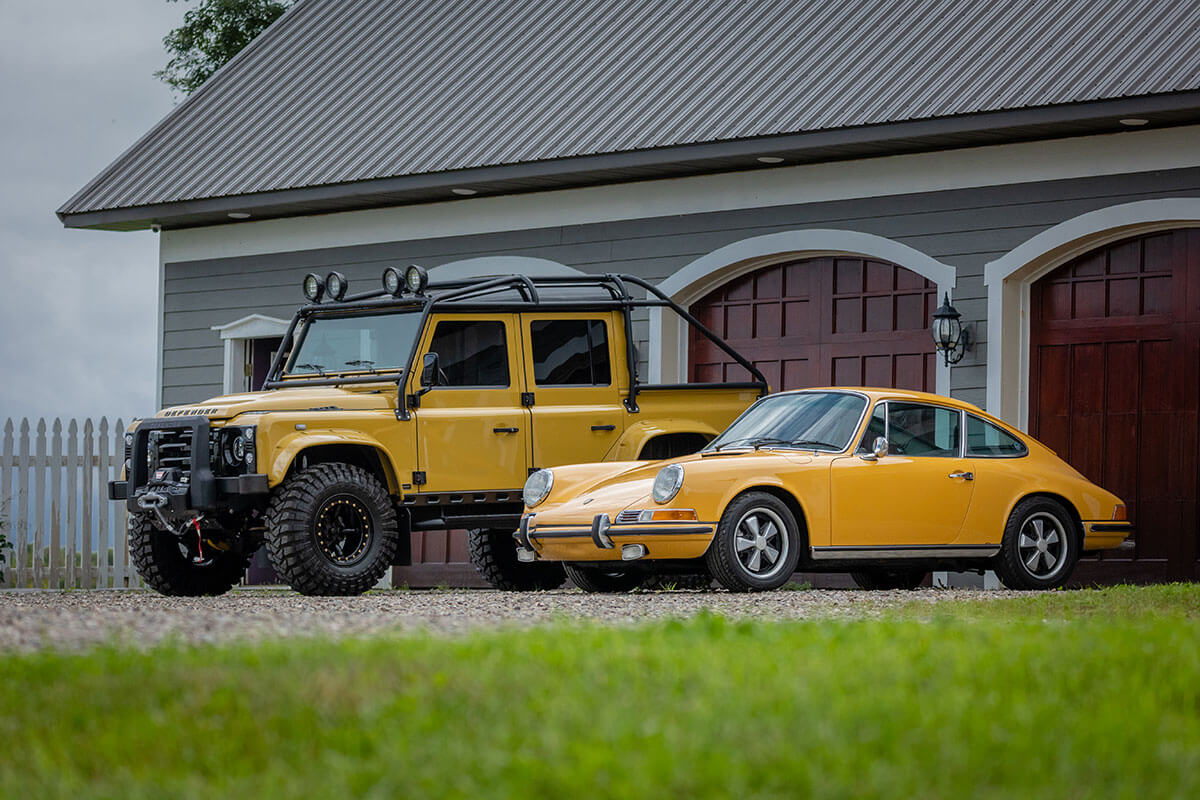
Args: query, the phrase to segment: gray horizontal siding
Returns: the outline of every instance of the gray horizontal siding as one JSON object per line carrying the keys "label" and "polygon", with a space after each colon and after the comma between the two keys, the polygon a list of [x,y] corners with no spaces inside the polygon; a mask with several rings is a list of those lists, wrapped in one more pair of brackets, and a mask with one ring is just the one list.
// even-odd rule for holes
{"label": "gray horizontal siding", "polygon": [[[1200,168],[1170,172],[1112,176],[787,206],[526,230],[482,235],[302,251],[241,258],[166,264],[165,270],[163,387],[165,403],[194,402],[220,392],[223,352],[218,333],[210,329],[256,312],[287,319],[302,300],[298,286],[305,272],[338,269],[346,274],[354,288],[377,285],[383,266],[416,262],[431,267],[465,258],[487,255],[516,255],[545,258],[591,272],[629,272],[657,282],[699,257],[722,246],[753,236],[806,228],[837,228],[860,231],[898,240],[958,268],[954,303],[973,326],[976,344],[952,374],[952,393],[974,402],[983,403],[986,373],[986,291],[982,281],[984,265],[1049,226],[1091,210],[1123,202],[1200,193]],[[648,327],[641,321],[635,327],[635,339],[642,353],[647,352]]]}

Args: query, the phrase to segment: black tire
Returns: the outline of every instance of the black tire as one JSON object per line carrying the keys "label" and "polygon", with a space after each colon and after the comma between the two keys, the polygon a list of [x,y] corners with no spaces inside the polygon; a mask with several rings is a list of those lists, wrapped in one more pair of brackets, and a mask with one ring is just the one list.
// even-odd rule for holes
{"label": "black tire", "polygon": [[373,587],[383,576],[392,563],[399,540],[396,514],[388,493],[378,480],[364,469],[343,463],[321,463],[294,474],[275,490],[268,508],[266,542],[270,561],[280,577],[301,594],[319,596],[347,596],[360,594]]}
{"label": "black tire", "polygon": [[616,566],[612,567],[599,567],[564,564],[565,573],[578,588],[589,593],[624,593],[643,587],[650,577],[640,570]]}
{"label": "black tire", "polygon": [[1009,589],[1024,590],[1042,590],[1059,588],[1066,583],[1079,558],[1081,549],[1081,534],[1071,516],[1058,501],[1044,497],[1030,497],[1018,503],[1007,521],[1000,551],[995,560],[994,568],[1002,583]]}
{"label": "black tire", "polygon": [[[707,568],[720,585],[730,591],[764,591],[778,588],[790,580],[800,558],[801,539],[796,521],[787,506],[775,496],[762,492],[747,492],[734,499],[723,513],[715,536],[706,555]],[[739,539],[743,546],[739,549]]]}
{"label": "black tire", "polygon": [[643,588],[662,591],[679,590],[705,590],[711,588],[713,577],[706,572],[698,573],[674,574],[675,573],[656,574],[643,584]]}
{"label": "black tire", "polygon": [[874,570],[870,571],[850,572],[851,578],[858,587],[868,590],[912,590],[918,588],[929,572],[918,570]]}
{"label": "black tire", "polygon": [[561,587],[566,580],[566,572],[559,562],[520,562],[517,558],[516,544],[511,531],[476,529],[468,531],[468,546],[471,562],[483,578],[494,588],[506,591],[528,591],[551,590]]}
{"label": "black tire", "polygon": [[132,514],[128,520],[129,549],[135,568],[146,584],[159,593],[169,596],[211,596],[224,594],[242,580],[253,554],[223,552],[211,549],[196,553],[196,558],[205,557],[201,564],[194,561],[189,548],[191,543],[159,528],[149,514]]}

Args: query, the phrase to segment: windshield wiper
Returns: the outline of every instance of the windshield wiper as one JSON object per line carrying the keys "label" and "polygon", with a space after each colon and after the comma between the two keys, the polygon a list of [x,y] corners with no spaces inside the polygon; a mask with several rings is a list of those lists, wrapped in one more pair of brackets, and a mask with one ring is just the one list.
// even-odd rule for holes
{"label": "windshield wiper", "polygon": [[770,437],[745,437],[747,438],[738,439],[723,443],[715,448],[714,451],[720,451],[728,447],[739,446],[748,446],[756,449],[760,446],[773,444],[782,445],[790,444],[789,440]]}
{"label": "windshield wiper", "polygon": [[829,448],[834,451],[839,451],[843,448],[834,444],[818,440],[796,440],[789,443],[795,446],[817,446]]}
{"label": "windshield wiper", "polygon": [[345,365],[357,367],[363,367],[365,371],[374,374],[378,371],[372,367],[376,363],[372,360],[362,359],[357,359],[344,362]]}
{"label": "windshield wiper", "polygon": [[295,365],[297,369],[307,369],[316,371],[320,376],[324,377],[326,373],[324,365],[309,363],[299,364]]}

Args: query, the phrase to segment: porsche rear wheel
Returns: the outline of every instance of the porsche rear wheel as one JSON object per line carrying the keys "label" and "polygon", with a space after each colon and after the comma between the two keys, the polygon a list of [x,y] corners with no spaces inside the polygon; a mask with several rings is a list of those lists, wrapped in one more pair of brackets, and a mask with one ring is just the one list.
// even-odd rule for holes
{"label": "porsche rear wheel", "polygon": [[928,572],[917,570],[878,570],[854,572],[850,573],[852,579],[858,587],[868,590],[912,590],[918,588],[924,580]]}
{"label": "porsche rear wheel", "polygon": [[571,564],[564,564],[566,574],[577,587],[587,593],[624,593],[640,588],[648,582],[648,576],[644,571],[620,567],[606,567],[582,566]]}
{"label": "porsche rear wheel", "polygon": [[721,586],[730,591],[764,591],[778,588],[790,580],[800,557],[801,543],[797,523],[788,507],[775,496],[762,492],[748,492],[736,498],[726,509],[706,556],[709,571]]}
{"label": "porsche rear wheel", "polygon": [[995,572],[1008,589],[1029,590],[1059,588],[1066,583],[1079,557],[1081,537],[1070,516],[1060,503],[1047,497],[1030,497],[1018,503],[1011,514],[1005,529],[1000,550],[995,562]]}

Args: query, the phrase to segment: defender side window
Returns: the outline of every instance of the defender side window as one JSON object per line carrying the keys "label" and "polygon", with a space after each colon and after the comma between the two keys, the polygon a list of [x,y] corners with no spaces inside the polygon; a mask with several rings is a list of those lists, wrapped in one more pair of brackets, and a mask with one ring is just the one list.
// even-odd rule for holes
{"label": "defender side window", "polygon": [[921,457],[959,457],[961,414],[956,410],[916,403],[905,403],[889,401],[887,414],[889,446],[896,454]]}
{"label": "defender side window", "polygon": [[967,420],[967,455],[975,457],[1016,457],[1025,455],[1028,451],[1024,444],[1018,439],[997,426],[969,414]]}
{"label": "defender side window", "polygon": [[437,323],[429,350],[437,353],[442,374],[442,385],[464,387],[507,387],[509,383],[509,364],[504,323],[498,321],[444,320]]}
{"label": "defender side window", "polygon": [[538,386],[602,386],[611,384],[611,372],[606,324],[601,320],[535,320],[530,323],[531,343],[535,382]]}

